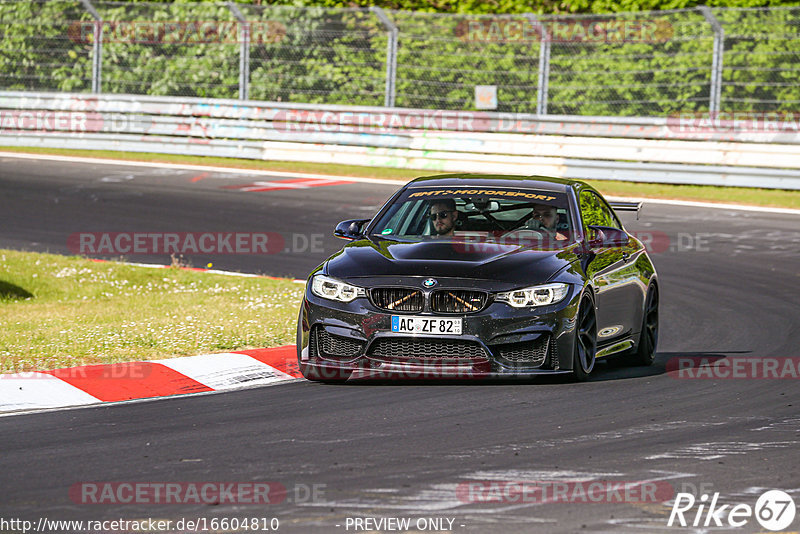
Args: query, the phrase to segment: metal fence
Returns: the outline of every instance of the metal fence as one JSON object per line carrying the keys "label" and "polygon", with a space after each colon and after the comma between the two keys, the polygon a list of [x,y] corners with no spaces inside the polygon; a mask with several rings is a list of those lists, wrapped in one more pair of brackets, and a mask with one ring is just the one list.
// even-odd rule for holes
{"label": "metal fence", "polygon": [[[683,112],[788,112],[798,110],[800,97],[800,6],[756,9],[706,8],[607,15],[561,16],[508,15],[451,15],[369,9],[344,9],[217,3],[137,3],[90,0],[0,0],[0,89],[8,90],[187,96],[324,104],[342,104],[452,110],[490,109],[501,112],[611,116],[661,116]],[[483,101],[476,94],[476,86],[490,86]]]}

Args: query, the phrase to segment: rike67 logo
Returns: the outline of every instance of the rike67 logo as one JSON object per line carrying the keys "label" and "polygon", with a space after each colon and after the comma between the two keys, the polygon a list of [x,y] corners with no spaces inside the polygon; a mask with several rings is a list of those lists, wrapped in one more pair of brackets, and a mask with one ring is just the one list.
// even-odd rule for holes
{"label": "rike67 logo", "polygon": [[762,528],[771,531],[781,531],[787,529],[795,519],[796,509],[794,501],[788,493],[780,490],[769,490],[762,494],[757,500],[754,507],[744,503],[732,504],[719,504],[719,492],[715,492],[710,499],[708,494],[702,494],[698,500],[692,493],[677,493],[668,521],[666,526],[695,527],[744,527],[754,518]]}

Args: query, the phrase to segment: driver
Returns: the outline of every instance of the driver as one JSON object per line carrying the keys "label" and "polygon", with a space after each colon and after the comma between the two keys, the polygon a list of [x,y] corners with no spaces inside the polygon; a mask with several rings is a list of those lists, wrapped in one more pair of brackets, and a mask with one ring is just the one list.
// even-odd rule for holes
{"label": "driver", "polygon": [[455,200],[451,198],[447,199],[436,199],[430,206],[428,216],[432,223],[435,235],[439,237],[453,237],[455,226],[458,215],[456,208]]}
{"label": "driver", "polygon": [[557,227],[558,219],[557,209],[555,206],[544,204],[535,204],[533,208],[533,214],[532,218],[539,223],[541,229],[546,231],[551,237],[559,241],[568,239],[565,235],[558,231]]}

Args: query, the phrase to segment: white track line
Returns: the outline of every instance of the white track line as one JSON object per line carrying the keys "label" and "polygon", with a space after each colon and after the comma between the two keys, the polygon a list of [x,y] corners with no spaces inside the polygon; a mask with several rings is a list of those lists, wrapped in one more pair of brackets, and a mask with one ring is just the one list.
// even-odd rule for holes
{"label": "white track line", "polygon": [[[402,180],[380,179],[346,176],[279,171],[274,171],[188,164],[162,163],[83,157],[64,156],[41,154],[33,154],[6,152],[0,152],[0,157],[27,159],[35,160],[40,159],[52,161],[66,162],[132,166],[154,168],[166,168],[182,170],[192,170],[253,175],[274,176],[293,178],[308,178],[332,180],[346,180],[358,182],[394,185],[399,188],[406,183]],[[251,160],[255,162],[264,160]]]}
{"label": "white track line", "polygon": [[622,197],[606,196],[605,198],[611,201],[626,201],[641,202],[653,204],[660,204],[692,207],[726,209],[745,211],[762,212],[778,214],[800,215],[800,209],[781,208],[773,207],[745,205],[713,203],[707,202],[677,200],[630,197]]}
{"label": "white track line", "polygon": [[[297,178],[309,178],[333,180],[347,180],[355,182],[392,185],[398,188],[407,183],[402,180],[379,179],[345,176],[246,169],[212,166],[185,164],[143,162],[97,158],[33,154],[0,152],[0,157],[67,162],[131,166],[155,168],[166,168],[184,170],[194,170],[223,173],[229,173]],[[709,208],[761,212],[791,215],[800,215],[800,209],[779,208],[760,206],[703,202],[649,198],[645,197],[617,197],[609,196],[607,199],[633,201],[641,201],[649,203],[704,208]]]}
{"label": "white track line", "polygon": [[[229,271],[214,269],[182,267],[177,267],[182,270],[230,276],[246,277],[251,278],[263,278],[279,280],[284,279],[296,283],[305,284],[307,280],[301,279],[294,279],[265,275]],[[134,262],[126,262],[115,260],[101,260],[93,259],[93,261],[101,263],[116,263],[129,266],[141,267],[145,268],[164,269],[172,267],[171,265],[142,263]]]}

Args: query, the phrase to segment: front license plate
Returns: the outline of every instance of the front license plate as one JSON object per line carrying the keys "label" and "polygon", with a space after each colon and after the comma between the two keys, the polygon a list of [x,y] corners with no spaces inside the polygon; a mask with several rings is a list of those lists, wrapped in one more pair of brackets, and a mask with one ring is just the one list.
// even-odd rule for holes
{"label": "front license plate", "polygon": [[391,322],[392,332],[419,334],[442,334],[461,335],[462,331],[462,318],[444,318],[428,317],[406,316],[398,316],[394,315]]}

